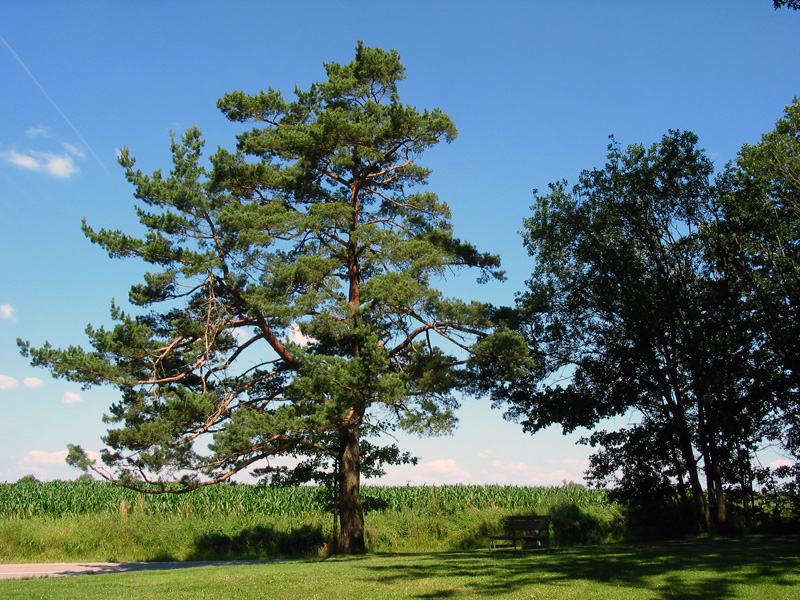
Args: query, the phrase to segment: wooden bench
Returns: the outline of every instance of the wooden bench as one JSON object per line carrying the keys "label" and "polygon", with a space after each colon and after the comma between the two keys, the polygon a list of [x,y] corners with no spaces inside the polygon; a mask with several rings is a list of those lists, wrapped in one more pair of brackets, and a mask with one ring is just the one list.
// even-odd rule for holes
{"label": "wooden bench", "polygon": [[[499,548],[517,548],[517,542],[520,542],[520,548],[523,553],[527,549],[546,549],[549,553],[550,545],[549,529],[551,516],[533,515],[529,516],[507,516],[504,523],[504,534],[488,536],[490,551]],[[511,543],[500,544],[503,540]]]}

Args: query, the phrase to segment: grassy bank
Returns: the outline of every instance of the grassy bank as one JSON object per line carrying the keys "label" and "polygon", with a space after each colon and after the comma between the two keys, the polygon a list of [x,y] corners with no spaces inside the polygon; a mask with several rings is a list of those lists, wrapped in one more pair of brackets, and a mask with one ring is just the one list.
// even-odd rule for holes
{"label": "grassy bank", "polygon": [[483,598],[564,600],[568,599],[629,600],[686,599],[709,600],[740,599],[789,600],[800,595],[800,539],[787,537],[751,537],[746,540],[712,539],[642,545],[606,545],[555,550],[550,554],[521,554],[480,550],[467,552],[378,555],[255,565],[180,569],[173,571],[143,572],[46,580],[0,581],[0,596],[5,600],[51,599],[56,600],[163,600],[253,600],[267,597],[276,600],[347,598],[351,600],[423,598],[448,598],[459,600]]}
{"label": "grassy bank", "polygon": [[[208,487],[183,495],[143,495],[101,482],[27,482],[20,484],[0,484],[0,562],[199,560],[221,558],[269,558],[287,556],[317,556],[332,538],[333,517],[321,509],[316,488],[267,488],[241,485]],[[557,546],[618,541],[624,536],[621,508],[609,502],[605,493],[572,484],[554,487],[467,486],[419,487],[364,487],[363,494],[367,511],[366,539],[371,552],[437,552],[484,548],[487,534],[496,532],[507,514],[549,514],[553,516],[553,542]]]}

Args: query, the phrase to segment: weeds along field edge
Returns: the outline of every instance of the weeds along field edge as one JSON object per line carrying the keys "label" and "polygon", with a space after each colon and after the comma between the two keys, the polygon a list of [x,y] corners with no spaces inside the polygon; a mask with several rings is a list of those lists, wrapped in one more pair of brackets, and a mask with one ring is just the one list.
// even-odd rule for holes
{"label": "weeds along field edge", "polygon": [[[70,561],[77,560],[115,561],[190,560],[307,556],[325,552],[334,538],[332,514],[324,508],[324,490],[314,487],[270,487],[247,485],[222,485],[206,487],[183,494],[145,495],[104,482],[78,481],[0,483],[0,562]],[[557,545],[618,541],[624,537],[624,519],[620,506],[610,503],[604,491],[587,489],[577,484],[549,487],[481,486],[459,485],[419,487],[363,486],[362,495],[366,512],[367,547],[374,552],[441,552],[485,547],[486,535],[499,532],[504,517],[510,514],[550,514],[553,518],[553,542]]]}

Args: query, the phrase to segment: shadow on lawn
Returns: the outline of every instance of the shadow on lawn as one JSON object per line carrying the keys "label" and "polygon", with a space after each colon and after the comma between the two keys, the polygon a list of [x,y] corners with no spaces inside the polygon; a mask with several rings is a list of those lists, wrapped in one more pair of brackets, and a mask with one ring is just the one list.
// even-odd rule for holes
{"label": "shadow on lawn", "polygon": [[[651,589],[654,598],[675,599],[722,600],[735,597],[733,586],[739,584],[756,586],[761,583],[798,585],[785,577],[800,571],[800,538],[789,536],[715,539],[640,545],[614,545],[555,551],[551,554],[532,553],[494,552],[488,561],[485,552],[466,552],[420,557],[406,565],[396,564],[371,569],[376,575],[373,580],[383,583],[419,578],[463,579],[452,587],[468,586],[481,595],[500,595],[527,588],[549,586],[563,586],[578,581],[605,583],[624,588]],[[446,586],[417,597],[424,598],[446,598],[458,595]],[[691,570],[710,571],[715,574],[691,574]]]}
{"label": "shadow on lawn", "polygon": [[282,556],[299,556],[315,554],[326,541],[321,528],[305,525],[286,531],[266,526],[258,526],[244,529],[233,535],[223,532],[202,534],[195,541],[195,549],[186,560],[257,559],[267,559]]}

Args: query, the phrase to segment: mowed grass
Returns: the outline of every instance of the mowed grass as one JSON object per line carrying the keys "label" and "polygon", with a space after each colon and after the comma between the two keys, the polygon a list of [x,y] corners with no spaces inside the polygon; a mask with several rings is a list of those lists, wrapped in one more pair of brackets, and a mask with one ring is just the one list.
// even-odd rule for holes
{"label": "mowed grass", "polygon": [[0,596],[3,600],[34,599],[129,600],[184,599],[243,600],[268,599],[272,600],[437,598],[582,599],[747,599],[794,600],[800,597],[800,537],[752,537],[732,539],[709,539],[641,545],[611,545],[555,550],[550,554],[476,551],[443,553],[372,555],[239,566],[211,567],[64,578],[0,582]]}

